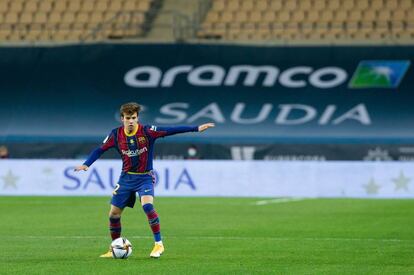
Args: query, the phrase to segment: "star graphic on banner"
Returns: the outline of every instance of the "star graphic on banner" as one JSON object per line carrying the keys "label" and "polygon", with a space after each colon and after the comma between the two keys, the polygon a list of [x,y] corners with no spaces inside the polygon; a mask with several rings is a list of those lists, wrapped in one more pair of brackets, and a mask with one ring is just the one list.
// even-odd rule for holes
{"label": "star graphic on banner", "polygon": [[408,187],[408,183],[412,180],[411,179],[404,176],[403,171],[402,172],[401,170],[398,178],[393,178],[392,181],[394,182],[395,186],[395,191],[402,189],[408,192],[409,191]]}
{"label": "star graphic on banner", "polygon": [[10,169],[6,175],[1,177],[2,178],[4,183],[3,188],[3,189],[12,188],[17,189],[16,181],[17,182],[19,178],[20,177],[15,176],[12,172]]}
{"label": "star graphic on banner", "polygon": [[368,183],[368,184],[363,185],[365,189],[367,194],[369,195],[373,195],[378,194],[378,190],[379,190],[381,186],[377,184],[373,178],[372,177]]}
{"label": "star graphic on banner", "polygon": [[44,167],[46,168],[43,168],[42,172],[47,175],[49,175],[53,173],[53,169],[49,167]]}

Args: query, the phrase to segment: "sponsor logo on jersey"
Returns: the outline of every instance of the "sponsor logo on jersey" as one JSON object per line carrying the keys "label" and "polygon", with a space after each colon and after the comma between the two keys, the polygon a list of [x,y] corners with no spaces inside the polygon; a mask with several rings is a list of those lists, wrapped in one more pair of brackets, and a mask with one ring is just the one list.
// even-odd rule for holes
{"label": "sponsor logo on jersey", "polygon": [[143,153],[148,151],[147,147],[142,147],[144,148],[133,150],[122,150],[122,154],[125,155],[127,155],[129,157],[133,157],[141,155]]}

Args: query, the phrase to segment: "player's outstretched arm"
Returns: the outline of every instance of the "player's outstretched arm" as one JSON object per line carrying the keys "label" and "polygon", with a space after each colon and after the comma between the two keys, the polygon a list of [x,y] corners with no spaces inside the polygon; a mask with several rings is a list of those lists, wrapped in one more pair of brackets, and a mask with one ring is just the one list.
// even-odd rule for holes
{"label": "player's outstretched arm", "polygon": [[202,132],[210,128],[216,127],[215,126],[215,124],[213,123],[206,123],[198,126],[198,131],[201,132]]}
{"label": "player's outstretched arm", "polygon": [[77,172],[83,170],[81,171],[86,171],[90,168],[88,166],[83,164],[84,165],[82,165],[75,167],[74,171],[75,171]]}

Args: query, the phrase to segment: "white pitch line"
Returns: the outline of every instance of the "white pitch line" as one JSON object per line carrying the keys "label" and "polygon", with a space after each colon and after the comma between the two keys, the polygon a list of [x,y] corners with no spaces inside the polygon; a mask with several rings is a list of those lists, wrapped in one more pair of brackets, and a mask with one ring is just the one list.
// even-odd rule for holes
{"label": "white pitch line", "polygon": [[253,204],[258,205],[264,205],[271,204],[284,203],[296,201],[301,201],[305,199],[303,198],[276,198],[278,199],[274,199],[264,200],[257,201]]}
{"label": "white pitch line", "polygon": [[[208,240],[232,240],[255,241],[311,241],[342,242],[393,242],[414,243],[414,240],[406,239],[385,239],[363,238],[333,238],[335,237],[327,238],[323,237],[305,238],[294,238],[272,237],[252,237],[230,236],[168,236],[167,239],[182,239],[197,240],[201,239]],[[35,236],[8,236],[5,238],[32,239],[43,239],[41,240],[50,239],[91,239],[108,239],[108,236]],[[152,236],[139,236],[129,236],[128,239],[152,239]]]}

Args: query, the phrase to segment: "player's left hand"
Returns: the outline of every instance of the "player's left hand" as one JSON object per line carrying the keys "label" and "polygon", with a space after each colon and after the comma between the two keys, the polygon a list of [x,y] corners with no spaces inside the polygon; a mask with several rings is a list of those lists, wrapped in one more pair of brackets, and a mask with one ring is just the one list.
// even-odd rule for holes
{"label": "player's left hand", "polygon": [[86,165],[82,165],[75,167],[74,171],[78,172],[79,171],[84,170],[82,171],[87,171],[89,167]]}
{"label": "player's left hand", "polygon": [[202,132],[208,129],[208,128],[212,128],[216,126],[215,125],[214,123],[207,123],[205,124],[199,125],[198,130],[200,132]]}

